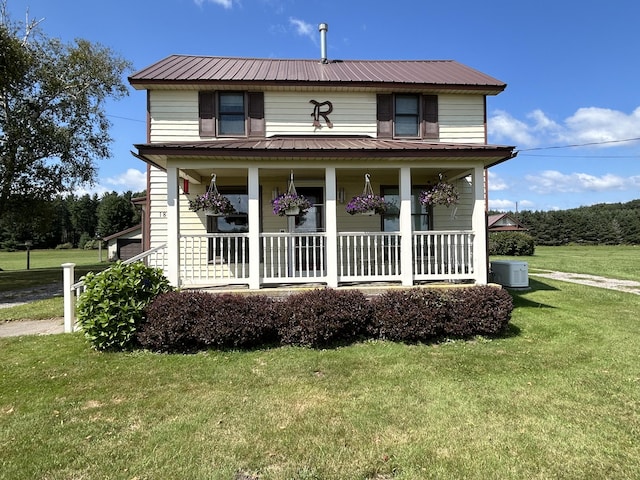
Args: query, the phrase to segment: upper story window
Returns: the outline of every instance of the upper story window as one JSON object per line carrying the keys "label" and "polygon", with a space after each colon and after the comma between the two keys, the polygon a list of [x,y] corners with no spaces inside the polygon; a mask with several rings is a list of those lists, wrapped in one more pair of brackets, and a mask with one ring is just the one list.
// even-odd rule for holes
{"label": "upper story window", "polygon": [[420,120],[419,95],[396,95],[394,109],[394,132],[396,137],[419,137]]}
{"label": "upper story window", "polygon": [[201,137],[214,137],[223,136],[228,137],[265,136],[264,119],[264,92],[254,92],[200,91],[199,96],[199,132]]}
{"label": "upper story window", "polygon": [[220,92],[218,98],[219,102],[218,135],[224,135],[245,136],[245,97],[244,93],[234,93]]}
{"label": "upper story window", "polygon": [[377,121],[378,127],[377,134],[378,138],[410,138],[439,140],[438,107],[438,95],[400,94],[378,94],[377,99]]}

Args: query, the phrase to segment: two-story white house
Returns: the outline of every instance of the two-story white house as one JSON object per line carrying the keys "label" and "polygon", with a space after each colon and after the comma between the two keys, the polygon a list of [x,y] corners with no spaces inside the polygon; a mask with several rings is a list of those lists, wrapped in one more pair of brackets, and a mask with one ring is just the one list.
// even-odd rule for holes
{"label": "two-story white house", "polygon": [[[409,287],[417,282],[451,280],[487,283],[486,169],[514,156],[514,147],[487,144],[487,97],[501,93],[507,86],[503,82],[454,61],[382,61],[262,59],[172,55],[132,75],[128,80],[135,89],[147,91],[147,141],[137,145],[134,155],[148,164],[148,186],[143,245],[157,253],[147,261],[164,269],[172,284],[186,287],[243,284],[252,289],[281,284],[316,283],[335,287],[348,283],[392,281]],[[237,213],[226,218],[189,210],[189,201],[207,190],[214,178],[217,190],[232,200]],[[367,175],[373,190],[393,206],[383,215],[349,215],[344,208],[352,196],[362,193]],[[273,214],[271,200],[287,189],[292,178],[297,192],[311,200],[312,207],[304,216],[282,217]],[[443,178],[456,186],[461,196],[457,206],[424,206],[417,200],[421,190]]]}

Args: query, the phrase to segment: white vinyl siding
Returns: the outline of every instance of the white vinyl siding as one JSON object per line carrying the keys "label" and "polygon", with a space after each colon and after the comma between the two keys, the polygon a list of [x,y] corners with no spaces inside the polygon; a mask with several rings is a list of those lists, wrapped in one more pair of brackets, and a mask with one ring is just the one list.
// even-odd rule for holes
{"label": "white vinyl siding", "polygon": [[153,90],[150,93],[151,143],[158,143],[180,141],[198,141],[202,138],[199,135],[198,104],[198,92],[191,91]]}
{"label": "white vinyl siding", "polygon": [[150,167],[150,183],[149,190],[150,210],[148,214],[150,221],[150,247],[154,248],[166,243],[167,239],[167,198],[167,173],[154,167]]}
{"label": "white vinyl siding", "polygon": [[[281,135],[359,135],[376,136],[376,95],[362,92],[352,93],[324,92],[265,92],[265,110],[266,136]],[[198,108],[198,93],[193,91],[158,91],[150,91],[151,143],[179,141],[198,141],[202,139],[199,135]],[[438,98],[439,109],[438,116],[440,135],[439,141],[446,143],[485,143],[484,104],[483,95],[465,95],[441,94]],[[328,116],[334,127],[329,128],[322,117],[319,118],[321,128],[313,127],[313,105],[310,100],[321,102],[330,101],[334,109]],[[327,107],[323,106],[321,110],[325,111]]]}
{"label": "white vinyl siding", "polygon": [[439,96],[438,100],[439,110],[440,142],[447,143],[485,143],[485,126],[484,97],[481,95],[462,95],[444,94]]}
{"label": "white vinyl siding", "polygon": [[[360,135],[375,136],[377,128],[376,123],[376,95],[365,93],[309,92],[265,92],[265,106],[266,136],[283,135]],[[332,128],[328,127],[323,117],[319,117],[320,128],[314,127],[313,120],[314,104],[310,103],[311,99],[321,103],[327,101],[332,102],[333,110],[328,116],[333,125]],[[322,112],[327,110],[327,105],[320,107]]]}
{"label": "white vinyl siding", "polygon": [[452,182],[456,187],[460,195],[459,201],[457,205],[447,207],[439,205],[433,206],[433,213],[434,221],[433,226],[435,231],[460,230],[472,230],[472,215],[474,199],[473,198],[473,189],[469,179],[465,178]]}

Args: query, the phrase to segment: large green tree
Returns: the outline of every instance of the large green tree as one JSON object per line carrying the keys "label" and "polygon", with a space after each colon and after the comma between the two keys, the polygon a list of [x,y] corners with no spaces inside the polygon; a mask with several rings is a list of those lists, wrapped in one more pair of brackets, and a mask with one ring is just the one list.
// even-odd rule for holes
{"label": "large green tree", "polygon": [[66,45],[56,38],[49,38],[40,31],[38,22],[12,22],[7,13],[6,0],[0,2],[0,217],[10,208],[17,211],[26,199],[49,200],[58,194],[71,191],[78,185],[91,183],[95,180],[96,170],[95,161],[110,157],[109,122],[104,111],[106,101],[111,98],[117,99],[129,94],[123,79],[132,66],[108,48],[82,39]]}

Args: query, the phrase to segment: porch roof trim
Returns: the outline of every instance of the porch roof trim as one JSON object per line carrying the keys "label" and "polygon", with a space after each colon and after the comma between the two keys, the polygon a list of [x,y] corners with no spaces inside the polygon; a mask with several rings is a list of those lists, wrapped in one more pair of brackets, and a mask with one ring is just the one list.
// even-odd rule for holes
{"label": "porch roof trim", "polygon": [[431,143],[420,141],[379,139],[368,137],[353,137],[343,138],[324,136],[326,137],[275,137],[256,139],[223,139],[201,142],[176,142],[136,144],[138,152],[135,156],[156,166],[169,156],[208,157],[227,157],[264,158],[281,157],[285,155],[295,158],[344,158],[348,159],[385,158],[393,159],[404,158],[482,158],[487,168],[517,156],[513,146],[459,143]]}

